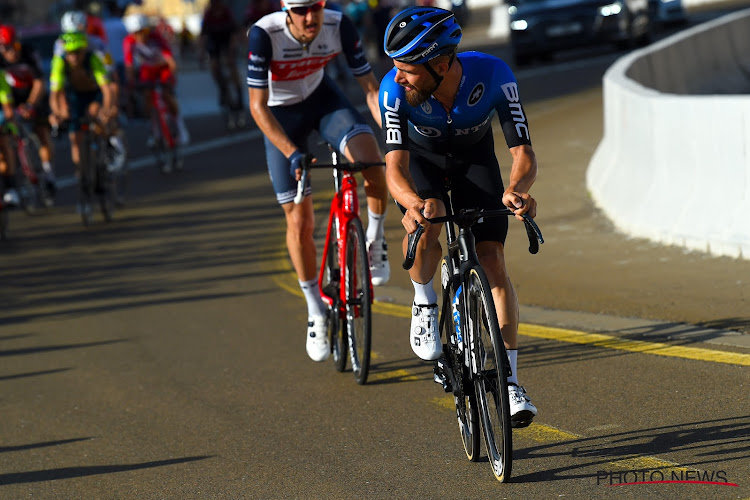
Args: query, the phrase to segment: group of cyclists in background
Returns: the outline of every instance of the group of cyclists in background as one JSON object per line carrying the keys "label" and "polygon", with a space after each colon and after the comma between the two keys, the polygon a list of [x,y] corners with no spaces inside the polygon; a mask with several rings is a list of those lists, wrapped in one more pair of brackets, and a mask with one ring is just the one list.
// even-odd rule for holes
{"label": "group of cyclists in background", "polygon": [[[160,85],[164,99],[177,127],[177,142],[183,144],[189,142],[189,134],[181,115],[175,93],[177,65],[170,45],[145,14],[135,14],[122,17],[119,32],[111,34],[120,42],[113,45],[119,53],[115,59],[107,42],[107,32],[98,18],[82,11],[70,11],[63,14],[60,21],[60,36],[55,40],[48,81],[43,71],[41,61],[36,51],[22,41],[15,26],[8,24],[0,24],[0,102],[3,108],[0,120],[0,166],[2,202],[4,207],[17,207],[23,202],[18,190],[17,155],[9,138],[10,133],[15,127],[29,126],[38,139],[38,154],[41,161],[39,176],[46,190],[53,196],[56,190],[54,134],[67,129],[70,142],[71,158],[78,180],[80,194],[76,209],[80,213],[90,210],[90,203],[83,195],[88,191],[87,180],[80,175],[83,158],[81,151],[83,139],[82,124],[95,122],[99,131],[107,137],[107,168],[114,171],[123,168],[127,154],[126,147],[122,139],[120,113],[133,98],[151,85]],[[148,99],[139,99],[147,117],[151,114]]]}

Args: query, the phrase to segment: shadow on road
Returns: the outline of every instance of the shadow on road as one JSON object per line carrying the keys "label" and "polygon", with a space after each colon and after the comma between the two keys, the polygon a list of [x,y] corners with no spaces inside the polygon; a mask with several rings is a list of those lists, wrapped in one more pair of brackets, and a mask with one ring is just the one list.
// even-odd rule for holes
{"label": "shadow on road", "polygon": [[514,453],[514,460],[536,459],[554,457],[561,457],[570,465],[513,477],[516,483],[592,478],[592,470],[612,468],[613,462],[658,455],[686,454],[693,458],[682,458],[678,467],[667,464],[651,466],[648,470],[665,470],[679,468],[697,469],[710,464],[713,470],[722,462],[746,460],[750,449],[750,415],[699,422],[693,422],[610,434],[518,449]]}
{"label": "shadow on road", "polygon": [[196,456],[132,464],[127,464],[96,466],[90,466],[68,467],[36,471],[2,474],[0,474],[0,485],[5,485],[48,481],[83,477],[95,475],[117,473],[165,466],[185,463],[213,458],[210,456]]}

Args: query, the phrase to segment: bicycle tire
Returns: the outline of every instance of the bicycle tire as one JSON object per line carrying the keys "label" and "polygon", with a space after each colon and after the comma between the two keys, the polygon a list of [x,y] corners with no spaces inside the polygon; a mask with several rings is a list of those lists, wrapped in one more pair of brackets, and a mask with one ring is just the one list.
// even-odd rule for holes
{"label": "bicycle tire", "polygon": [[[32,215],[36,213],[40,208],[49,206],[48,200],[52,196],[47,194],[42,181],[42,163],[39,153],[40,141],[32,131],[22,140],[23,153],[26,159],[28,167],[36,178],[36,183],[32,182],[28,175],[24,172],[21,189],[23,201],[23,208],[27,214]],[[19,157],[18,167],[22,170]]]}
{"label": "bicycle tire", "polygon": [[81,171],[79,176],[80,194],[82,198],[80,204],[82,222],[86,227],[91,224],[93,216],[93,211],[92,202],[95,189],[97,152],[96,138],[92,136],[92,132],[86,132],[84,143],[81,153],[80,164]]}
{"label": "bicycle tire", "polygon": [[[452,369],[453,375],[452,388],[459,431],[466,456],[470,461],[475,462],[479,460],[480,452],[480,436],[481,428],[475,391],[471,381],[470,372],[464,361],[466,353],[460,348],[464,340],[457,336],[453,315],[452,303],[456,293],[456,280],[454,280],[454,266],[448,257],[443,257],[441,264],[442,302],[443,313],[441,338],[445,339],[445,356]],[[458,305],[459,312],[465,316],[463,305]]]}
{"label": "bicycle tire", "polygon": [[362,385],[366,383],[368,377],[371,353],[372,317],[371,311],[372,297],[369,263],[364,230],[361,221],[357,218],[353,218],[347,226],[345,281],[347,339],[349,344],[349,351],[354,375],[358,384]]}
{"label": "bicycle tire", "polygon": [[119,138],[123,146],[125,157],[121,168],[109,173],[112,178],[112,190],[115,206],[120,207],[124,206],[129,188],[129,173],[128,145],[127,136],[121,128],[119,128],[116,134]]}
{"label": "bicycle tire", "polygon": [[507,482],[511,476],[512,462],[512,432],[510,420],[509,397],[507,387],[507,366],[508,362],[489,284],[484,272],[478,265],[469,270],[466,282],[468,287],[468,312],[476,364],[475,390],[485,438],[489,462],[496,479],[501,482]]}
{"label": "bicycle tire", "polygon": [[106,222],[111,222],[114,216],[115,207],[115,203],[113,178],[103,161],[98,161],[96,168],[96,176],[97,194],[99,199],[101,211]]}
{"label": "bicycle tire", "polygon": [[333,219],[331,230],[326,241],[327,251],[322,287],[325,294],[332,298],[329,314],[328,330],[332,356],[336,370],[342,373],[346,368],[346,363],[348,350],[347,339],[345,333],[345,323],[341,321],[340,278],[338,235],[338,218]]}

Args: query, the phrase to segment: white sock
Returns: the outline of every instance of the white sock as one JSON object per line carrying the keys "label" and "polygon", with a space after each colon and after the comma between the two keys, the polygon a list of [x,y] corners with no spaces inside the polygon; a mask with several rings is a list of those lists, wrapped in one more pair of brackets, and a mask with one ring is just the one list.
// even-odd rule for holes
{"label": "white sock", "polygon": [[318,285],[318,279],[316,278],[306,282],[299,281],[300,287],[303,293],[307,303],[308,312],[308,316],[327,316],[327,306],[322,299]]}
{"label": "white sock", "polygon": [[437,295],[433,287],[433,278],[427,284],[420,284],[411,279],[415,292],[414,303],[417,305],[422,305],[437,304]]}
{"label": "white sock", "polygon": [[51,164],[49,161],[43,161],[42,164],[43,171],[48,174],[52,173],[52,169]]}
{"label": "white sock", "polygon": [[518,349],[506,349],[508,356],[510,364],[511,370],[511,376],[507,378],[508,383],[512,383],[518,385],[517,368],[517,359]]}
{"label": "white sock", "polygon": [[366,232],[366,241],[373,241],[377,239],[382,239],[384,236],[384,225],[386,212],[385,211],[381,214],[376,214],[368,208],[368,226]]}

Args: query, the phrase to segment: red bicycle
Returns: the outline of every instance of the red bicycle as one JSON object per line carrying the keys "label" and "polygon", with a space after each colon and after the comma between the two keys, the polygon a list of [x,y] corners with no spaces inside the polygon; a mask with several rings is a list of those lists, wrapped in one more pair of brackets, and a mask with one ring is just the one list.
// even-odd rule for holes
{"label": "red bicycle", "polygon": [[183,162],[179,149],[179,145],[177,140],[178,132],[176,119],[168,109],[163,94],[163,83],[148,83],[140,83],[136,86],[145,90],[150,103],[152,129],[155,133],[153,149],[160,171],[166,175],[174,170],[182,170]]}
{"label": "red bicycle", "polygon": [[54,195],[44,173],[39,152],[41,145],[40,140],[16,111],[16,116],[14,120],[6,125],[6,131],[10,134],[12,146],[16,154],[19,185],[19,193],[21,200],[21,205],[27,213],[35,213],[39,208],[52,206],[54,202]]}
{"label": "red bicycle", "polygon": [[319,278],[320,294],[329,307],[328,332],[333,360],[337,370],[342,373],[347,366],[346,355],[347,349],[357,384],[365,384],[368,378],[371,355],[372,313],[373,289],[371,281],[364,229],[359,216],[359,204],[356,178],[352,174],[374,166],[383,166],[383,162],[373,163],[359,162],[340,164],[337,151],[329,144],[331,164],[310,163],[304,166],[295,201],[298,205],[304,198],[310,169],[333,169],[335,193],[331,204]]}

